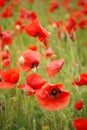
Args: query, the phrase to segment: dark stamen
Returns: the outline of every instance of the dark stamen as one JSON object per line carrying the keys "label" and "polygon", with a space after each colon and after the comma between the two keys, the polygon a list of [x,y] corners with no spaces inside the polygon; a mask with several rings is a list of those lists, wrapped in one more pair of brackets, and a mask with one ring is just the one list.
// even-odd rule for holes
{"label": "dark stamen", "polygon": [[2,78],[0,76],[0,82],[2,82]]}
{"label": "dark stamen", "polygon": [[63,93],[60,91],[62,90],[58,90],[54,88],[53,88],[49,94],[49,96],[54,96],[52,97],[57,98],[59,94]]}
{"label": "dark stamen", "polygon": [[31,68],[37,67],[38,65],[34,63],[32,63]]}

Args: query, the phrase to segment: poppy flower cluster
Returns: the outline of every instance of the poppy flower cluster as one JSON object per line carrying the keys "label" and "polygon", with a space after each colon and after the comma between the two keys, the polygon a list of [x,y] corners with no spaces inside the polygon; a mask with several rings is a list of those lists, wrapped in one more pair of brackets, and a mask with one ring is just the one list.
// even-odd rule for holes
{"label": "poppy flower cluster", "polygon": [[63,88],[64,84],[60,83],[62,84],[52,84],[45,82],[47,81],[43,79],[40,75],[36,74],[35,75],[34,73],[26,77],[26,83],[19,85],[18,88],[24,91],[26,91],[27,96],[31,96],[35,94],[38,102],[39,102],[42,107],[48,110],[58,110],[62,109],[66,106],[67,106],[70,100],[70,93],[67,91],[63,90]]}
{"label": "poppy flower cluster", "polygon": [[[31,96],[35,94],[38,102],[39,102],[42,107],[48,110],[58,110],[62,109],[66,106],[67,106],[70,100],[70,93],[67,91],[63,90],[63,88],[64,84],[56,84],[46,83],[48,82],[39,75],[34,73],[26,77],[26,83],[24,83],[18,86],[18,88],[24,91],[26,91],[27,96]],[[24,51],[21,56],[20,56],[18,61],[18,65],[20,65],[22,70],[26,72],[31,71],[34,67],[38,67],[38,66],[40,63],[40,55],[37,50],[33,50],[29,48],[29,50]],[[60,60],[53,61],[53,62],[48,65],[50,66],[47,66],[47,71],[50,77],[54,77],[62,68],[62,66],[64,63],[64,59],[60,59]]]}

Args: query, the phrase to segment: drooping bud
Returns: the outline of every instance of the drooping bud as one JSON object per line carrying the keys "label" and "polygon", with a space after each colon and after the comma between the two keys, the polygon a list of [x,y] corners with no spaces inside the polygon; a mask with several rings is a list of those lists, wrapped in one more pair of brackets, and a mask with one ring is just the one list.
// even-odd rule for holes
{"label": "drooping bud", "polygon": [[25,61],[24,57],[22,55],[19,59],[20,65],[23,65]]}

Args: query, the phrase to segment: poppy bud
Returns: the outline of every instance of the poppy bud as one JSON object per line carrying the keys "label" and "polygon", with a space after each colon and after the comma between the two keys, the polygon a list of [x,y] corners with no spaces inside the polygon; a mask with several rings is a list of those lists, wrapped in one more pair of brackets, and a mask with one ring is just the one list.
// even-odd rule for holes
{"label": "poppy bud", "polygon": [[77,110],[81,110],[83,106],[83,101],[79,101],[75,103],[75,109]]}
{"label": "poppy bud", "polygon": [[19,59],[20,65],[24,65],[23,64],[25,60],[23,56],[22,55]]}
{"label": "poppy bud", "polygon": [[9,47],[6,45],[4,48],[5,51],[8,52],[10,51]]}
{"label": "poppy bud", "polygon": [[20,25],[16,25],[15,28],[16,30],[20,31],[21,28]]}
{"label": "poppy bud", "polygon": [[34,73],[38,72],[37,71],[36,65],[33,69],[32,67],[32,72]]}
{"label": "poppy bud", "polygon": [[80,81],[80,76],[81,75],[77,74],[76,73],[75,78],[77,82]]}
{"label": "poppy bud", "polygon": [[53,60],[57,58],[57,55],[55,54],[53,54],[52,57]]}
{"label": "poppy bud", "polygon": [[52,26],[53,28],[57,28],[57,27],[56,23],[53,23]]}

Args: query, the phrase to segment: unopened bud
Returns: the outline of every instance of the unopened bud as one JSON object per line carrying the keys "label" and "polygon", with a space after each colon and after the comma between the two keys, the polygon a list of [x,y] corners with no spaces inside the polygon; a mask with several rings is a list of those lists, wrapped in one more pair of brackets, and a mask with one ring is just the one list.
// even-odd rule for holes
{"label": "unopened bud", "polygon": [[9,46],[6,45],[4,48],[5,51],[8,52],[10,51]]}
{"label": "unopened bud", "polygon": [[21,27],[19,26],[21,25],[17,25],[16,24],[15,29],[19,31]]}
{"label": "unopened bud", "polygon": [[33,69],[32,67],[32,72],[35,73],[37,72],[37,68],[35,66]]}
{"label": "unopened bud", "polygon": [[23,65],[25,61],[24,57],[22,55],[19,59],[20,65]]}
{"label": "unopened bud", "polygon": [[57,28],[57,26],[54,22],[52,25],[53,28]]}
{"label": "unopened bud", "polygon": [[76,73],[75,78],[77,82],[80,81],[80,76],[81,75],[77,74]]}
{"label": "unopened bud", "polygon": [[53,59],[53,60],[57,58],[57,55],[55,54],[53,54],[51,58]]}

